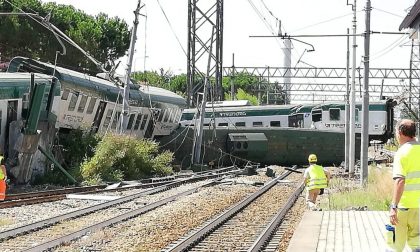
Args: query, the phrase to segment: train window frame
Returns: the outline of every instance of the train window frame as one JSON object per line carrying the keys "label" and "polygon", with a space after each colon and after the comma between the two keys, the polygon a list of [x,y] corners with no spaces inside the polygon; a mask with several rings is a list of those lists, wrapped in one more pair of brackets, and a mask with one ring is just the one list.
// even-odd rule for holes
{"label": "train window frame", "polygon": [[140,113],[138,113],[136,118],[135,121],[133,130],[137,131],[138,130],[139,130],[142,120],[142,116],[144,116]]}
{"label": "train window frame", "polygon": [[279,121],[270,121],[270,127],[281,127],[281,122]]}
{"label": "train window frame", "polygon": [[[329,117],[330,121],[340,121],[341,115],[341,109],[339,108],[330,108],[329,111]],[[333,114],[332,112],[336,113],[338,110],[338,114]]]}
{"label": "train window frame", "polygon": [[147,122],[149,118],[149,114],[145,114],[143,117],[142,122],[140,128],[140,130],[144,130],[147,124]]}
{"label": "train window frame", "polygon": [[355,122],[359,122],[359,112],[360,112],[358,108],[356,108],[355,111]]}
{"label": "train window frame", "polygon": [[119,124],[120,123],[118,123],[120,119],[121,111],[116,111],[116,114],[115,112],[114,117],[112,121],[111,129],[117,129]]}
{"label": "train window frame", "polygon": [[254,126],[252,127],[263,127],[263,122],[261,121],[254,121],[252,125]]}
{"label": "train window frame", "polygon": [[86,113],[88,114],[92,114],[96,105],[97,98],[95,97],[91,97],[89,101],[89,105],[88,105]]}
{"label": "train window frame", "polygon": [[68,111],[74,111],[77,105],[77,103],[79,99],[80,93],[78,92],[71,92],[71,95],[68,107]]}
{"label": "train window frame", "polygon": [[[311,115],[312,122],[321,122],[322,120],[322,110],[320,109],[314,109],[316,110],[312,110]],[[317,119],[315,121],[314,117],[318,117],[319,115],[319,118],[315,118]]]}
{"label": "train window frame", "polygon": [[82,93],[78,108],[77,112],[82,113],[83,113],[86,107],[87,102],[88,98],[88,96],[87,95],[83,95]]}
{"label": "train window frame", "polygon": [[64,88],[63,93],[61,97],[61,100],[68,100],[68,97],[70,93],[70,90],[69,89],[65,89]]}
{"label": "train window frame", "polygon": [[235,123],[235,127],[246,127],[246,122],[242,121],[238,122]]}
{"label": "train window frame", "polygon": [[108,127],[111,123],[112,116],[113,112],[113,108],[112,110],[111,108],[107,110],[107,113],[104,120],[103,127],[107,129]]}
{"label": "train window frame", "polygon": [[217,125],[220,127],[228,127],[228,123],[224,122],[222,122]]}
{"label": "train window frame", "polygon": [[163,118],[162,122],[169,122],[171,113],[172,112],[170,108],[165,110],[167,111],[166,112]]}
{"label": "train window frame", "polygon": [[136,114],[130,114],[130,116],[128,122],[126,130],[127,128],[127,130],[131,130],[133,126],[134,121]]}

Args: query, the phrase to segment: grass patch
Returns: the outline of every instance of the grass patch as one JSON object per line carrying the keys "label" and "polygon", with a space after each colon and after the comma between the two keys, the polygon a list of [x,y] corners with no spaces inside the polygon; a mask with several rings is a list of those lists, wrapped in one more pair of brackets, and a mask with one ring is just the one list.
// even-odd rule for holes
{"label": "grass patch", "polygon": [[382,169],[372,166],[369,169],[368,185],[365,189],[357,185],[358,181],[349,182],[349,179],[341,178],[334,178],[331,180],[329,201],[321,203],[323,208],[327,210],[350,210],[350,209],[367,207],[368,210],[388,210],[391,201],[393,186],[393,181],[390,169]]}

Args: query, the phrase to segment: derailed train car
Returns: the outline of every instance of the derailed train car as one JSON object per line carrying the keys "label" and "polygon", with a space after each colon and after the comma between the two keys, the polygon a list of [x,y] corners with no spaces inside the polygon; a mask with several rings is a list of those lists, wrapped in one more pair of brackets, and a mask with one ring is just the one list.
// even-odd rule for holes
{"label": "derailed train car", "polygon": [[[312,129],[292,128],[264,128],[264,127],[244,129],[245,128],[219,128],[215,131],[206,127],[203,134],[202,159],[202,164],[218,166],[234,164],[244,164],[245,159],[251,161],[265,165],[302,165],[307,164],[307,158],[309,154],[316,153],[321,164],[328,165],[340,165],[345,158],[344,143],[344,133],[329,130],[321,131]],[[191,163],[191,154],[193,143],[194,129],[191,127],[185,127],[181,126],[174,134],[160,139],[161,145],[165,148],[175,152],[176,160],[184,167],[188,167]],[[356,136],[356,158],[359,158],[360,148],[360,136]]]}
{"label": "derailed train car", "polygon": [[[45,159],[37,149],[38,145],[45,149],[49,149],[54,139],[57,130],[65,131],[82,128],[100,134],[119,131],[121,123],[122,99],[122,88],[107,80],[26,58],[16,57],[9,63],[8,73],[0,73],[0,153],[6,156],[9,170],[13,167],[13,173],[20,183],[27,183],[32,175],[32,169],[35,173],[42,173],[45,165]],[[128,124],[125,130],[126,134],[141,138],[153,138],[170,134],[178,125],[182,110],[186,103],[183,98],[171,92],[159,88],[137,85],[130,83],[130,90]]]}

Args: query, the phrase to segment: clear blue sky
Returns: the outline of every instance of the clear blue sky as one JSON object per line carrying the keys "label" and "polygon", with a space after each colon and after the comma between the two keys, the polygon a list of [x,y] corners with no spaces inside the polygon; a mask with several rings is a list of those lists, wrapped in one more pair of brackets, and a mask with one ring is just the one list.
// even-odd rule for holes
{"label": "clear blue sky", "polygon": [[[350,6],[346,6],[346,0],[296,0],[290,1],[268,0],[225,0],[224,58],[224,66],[231,66],[232,53],[235,53],[236,66],[283,66],[282,42],[275,39],[268,39],[250,38],[249,35],[270,35],[270,32],[257,13],[261,15],[277,31],[275,18],[270,15],[264,3],[276,17],[280,19],[286,32],[292,35],[305,34],[342,34],[346,33],[347,28],[351,28],[352,15]],[[143,0],[146,6],[141,12],[147,15],[147,29],[145,29],[145,18],[141,18],[138,35],[139,41],[136,48],[135,62],[135,70],[143,70],[145,41],[147,46],[146,70],[169,69],[176,73],[186,72],[187,60],[167,22],[162,13],[157,0]],[[371,38],[371,67],[394,67],[409,68],[410,47],[403,44],[409,44],[407,36],[397,35],[376,35]],[[314,45],[316,52],[306,53],[302,59],[306,63],[319,67],[345,67],[346,53],[346,38],[307,38],[301,39]],[[378,31],[397,32],[401,22],[407,14],[406,10],[414,4],[415,0],[372,0],[372,19],[371,30]],[[92,15],[103,12],[111,16],[118,16],[124,19],[132,26],[133,12],[138,0],[91,0],[87,1],[73,0],[54,0],[61,4],[70,4]],[[159,0],[184,48],[187,50],[187,0]],[[364,32],[365,28],[363,11],[366,1],[359,1],[357,2],[358,18],[358,33]],[[307,46],[295,42],[292,54],[293,66]],[[360,64],[363,51],[363,38],[359,37],[359,42],[357,64]]]}

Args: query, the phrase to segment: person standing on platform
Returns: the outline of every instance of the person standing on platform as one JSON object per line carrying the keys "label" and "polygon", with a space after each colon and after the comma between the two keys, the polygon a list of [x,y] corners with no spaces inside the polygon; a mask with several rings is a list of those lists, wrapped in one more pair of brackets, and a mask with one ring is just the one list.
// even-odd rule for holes
{"label": "person standing on platform", "polygon": [[316,206],[316,200],[323,190],[328,186],[330,178],[329,172],[321,166],[317,164],[317,156],[314,154],[310,154],[308,159],[310,166],[305,170],[304,175],[305,184],[307,188],[307,194],[306,199],[309,209],[313,210]]}
{"label": "person standing on platform", "polygon": [[6,184],[7,176],[6,169],[4,165],[4,158],[0,153],[0,201],[4,201],[4,200],[6,196]]}
{"label": "person standing on platform", "polygon": [[407,243],[415,251],[420,251],[419,220],[420,188],[420,143],[416,141],[416,126],[413,120],[403,119],[397,124],[396,131],[396,138],[400,146],[394,156],[393,169],[393,175],[394,183],[393,188],[392,203],[390,209],[390,222],[395,228],[393,238],[386,240],[391,251],[402,251]]}

